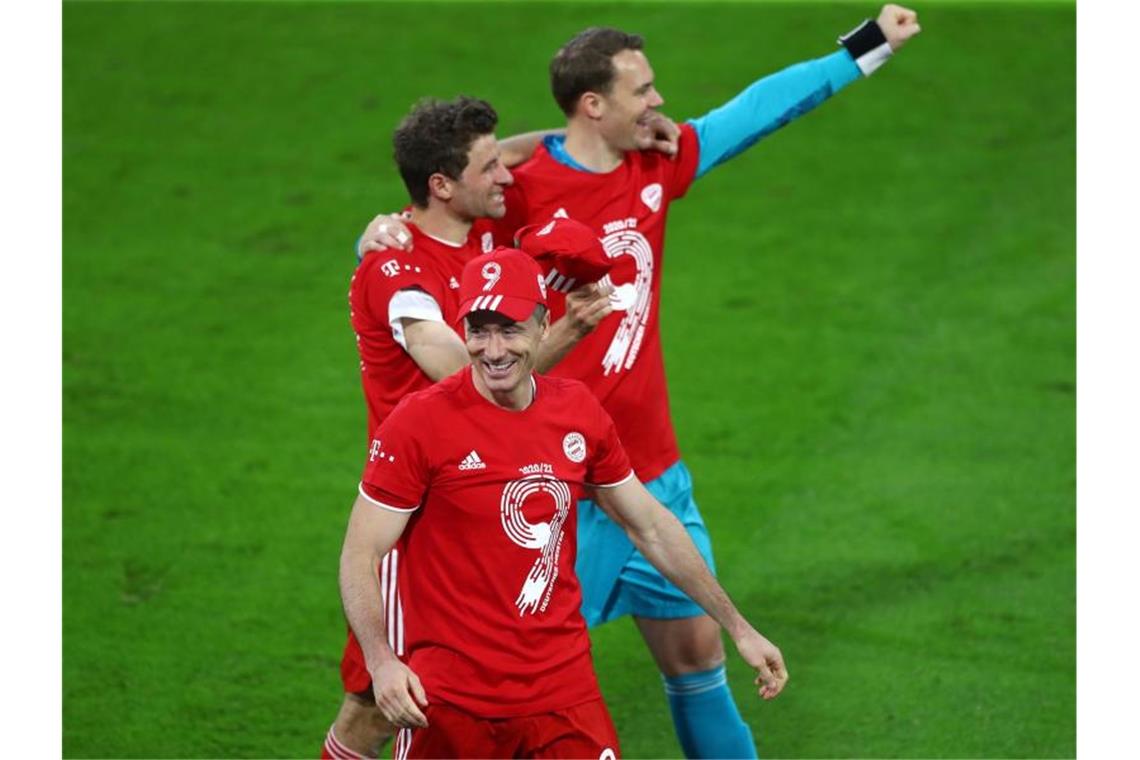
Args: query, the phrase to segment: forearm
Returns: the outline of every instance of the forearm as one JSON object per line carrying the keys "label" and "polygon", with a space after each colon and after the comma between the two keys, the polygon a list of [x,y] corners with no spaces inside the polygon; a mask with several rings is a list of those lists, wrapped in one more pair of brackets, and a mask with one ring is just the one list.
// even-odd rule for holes
{"label": "forearm", "polygon": [[685,529],[676,516],[660,505],[655,505],[652,519],[649,524],[639,529],[627,528],[627,533],[636,547],[651,564],[700,606],[735,639],[744,631],[751,628],[711,572]]}
{"label": "forearm", "polygon": [[454,346],[446,345],[417,345],[409,348],[409,353],[419,368],[434,382],[450,376],[464,367],[469,363],[469,357],[460,343],[460,350],[456,350]]}
{"label": "forearm", "polygon": [[554,129],[529,132],[502,139],[498,142],[501,153],[501,161],[507,168],[512,168],[528,160],[541,141],[547,136],[564,133],[565,129]]}
{"label": "forearm", "polygon": [[536,361],[536,368],[539,373],[549,372],[583,337],[583,333],[572,325],[569,319],[565,316],[552,324],[546,336],[540,345]]}
{"label": "forearm", "polygon": [[349,546],[347,542],[341,556],[339,575],[339,583],[343,608],[348,622],[360,645],[370,672],[396,656],[387,641],[383,599],[380,587],[378,568],[380,557],[373,552]]}
{"label": "forearm", "polygon": [[422,318],[402,317],[400,321],[404,344],[409,355],[421,370],[434,382],[438,381],[455,373],[469,363],[469,356],[462,338],[442,321],[442,314],[438,314],[438,306],[434,302],[430,305],[437,310],[430,319],[426,311],[417,312]]}
{"label": "forearm", "polygon": [[811,110],[861,76],[859,68],[847,50],[840,50],[825,57],[796,64],[756,81],[731,100],[701,117],[691,120],[700,142],[700,156],[697,177],[701,176],[716,166],[740,153],[764,137]]}

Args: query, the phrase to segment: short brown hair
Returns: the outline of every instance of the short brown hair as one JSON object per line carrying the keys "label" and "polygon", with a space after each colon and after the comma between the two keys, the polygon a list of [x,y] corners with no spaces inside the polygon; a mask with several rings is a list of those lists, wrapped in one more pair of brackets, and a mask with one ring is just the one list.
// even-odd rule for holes
{"label": "short brown hair", "polygon": [[641,36],[606,27],[591,27],[574,36],[554,56],[549,66],[552,94],[566,116],[572,116],[581,95],[587,92],[610,93],[616,73],[612,61],[613,56],[625,50],[643,50],[644,42]]}
{"label": "short brown hair", "polygon": [[490,104],[482,100],[466,96],[460,96],[450,101],[431,99],[420,100],[395,130],[393,141],[395,160],[412,202],[419,207],[426,207],[428,202],[428,180],[432,174],[441,173],[450,178],[457,179],[466,167],[468,160],[467,154],[476,139],[494,132],[498,118]]}

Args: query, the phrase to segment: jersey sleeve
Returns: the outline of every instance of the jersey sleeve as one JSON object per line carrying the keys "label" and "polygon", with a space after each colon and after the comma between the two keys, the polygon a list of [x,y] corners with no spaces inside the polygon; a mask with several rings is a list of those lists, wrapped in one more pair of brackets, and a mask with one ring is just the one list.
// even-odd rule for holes
{"label": "jersey sleeve", "polygon": [[589,391],[584,391],[589,400],[582,406],[589,409],[594,422],[593,429],[594,445],[588,448],[592,453],[587,466],[586,480],[591,485],[601,487],[610,487],[618,485],[635,476],[631,463],[617,433],[615,424],[609,415]]}
{"label": "jersey sleeve", "polygon": [[406,351],[408,350],[402,322],[403,319],[412,319],[446,323],[439,304],[430,294],[418,289],[405,289],[396,292],[389,301],[388,314],[388,323],[394,340]]}
{"label": "jersey sleeve", "polygon": [[381,251],[371,254],[380,257],[384,260],[371,269],[368,275],[371,279],[367,286],[367,302],[369,310],[379,323],[389,323],[389,310],[392,297],[401,290],[420,290],[430,295],[437,304],[445,302],[445,285],[434,272],[419,259],[414,252],[410,254],[400,251]]}
{"label": "jersey sleeve", "polygon": [[677,154],[665,164],[668,168],[667,185],[670,199],[675,200],[684,196],[697,176],[697,172],[700,161],[701,146],[696,129],[690,123],[680,124],[680,134]]}
{"label": "jersey sleeve", "polygon": [[397,406],[380,425],[371,439],[359,491],[369,501],[379,507],[400,512],[413,511],[419,507],[428,486],[430,465],[427,449],[424,420],[417,418],[414,405],[407,399]]}
{"label": "jersey sleeve", "polygon": [[690,122],[698,135],[700,160],[696,177],[702,176],[716,166],[739,154],[764,137],[811,110],[843,88],[860,77],[860,69],[846,50],[841,50],[825,57],[800,63],[759,79],[725,104]]}

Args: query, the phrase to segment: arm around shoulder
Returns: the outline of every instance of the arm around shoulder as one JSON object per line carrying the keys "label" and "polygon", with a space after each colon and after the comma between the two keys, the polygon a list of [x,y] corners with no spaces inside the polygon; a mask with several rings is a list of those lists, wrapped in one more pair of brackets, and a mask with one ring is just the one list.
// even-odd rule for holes
{"label": "arm around shoulder", "polygon": [[555,129],[534,131],[508,137],[499,141],[501,160],[504,166],[511,168],[523,163],[530,158],[544,138],[551,135],[565,134],[565,129]]}

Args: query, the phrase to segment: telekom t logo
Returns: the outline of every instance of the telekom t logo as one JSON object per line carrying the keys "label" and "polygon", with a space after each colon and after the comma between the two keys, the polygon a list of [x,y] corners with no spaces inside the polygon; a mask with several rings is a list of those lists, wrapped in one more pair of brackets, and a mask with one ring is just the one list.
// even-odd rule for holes
{"label": "telekom t logo", "polygon": [[373,439],[369,451],[370,456],[368,461],[373,462],[381,455],[381,441],[378,439]]}

